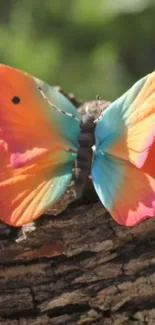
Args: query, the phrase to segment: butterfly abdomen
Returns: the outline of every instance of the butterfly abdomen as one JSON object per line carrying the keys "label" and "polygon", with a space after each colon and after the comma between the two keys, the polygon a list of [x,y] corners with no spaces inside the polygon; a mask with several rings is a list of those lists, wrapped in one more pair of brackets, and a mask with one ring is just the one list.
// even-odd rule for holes
{"label": "butterfly abdomen", "polygon": [[81,130],[81,131],[78,138],[79,146],[77,157],[75,164],[75,186],[76,198],[80,198],[82,194],[87,181],[88,177],[90,173],[92,158],[92,148],[95,143],[94,130],[95,130],[94,117],[87,115],[89,116],[83,116],[83,118],[80,124]]}

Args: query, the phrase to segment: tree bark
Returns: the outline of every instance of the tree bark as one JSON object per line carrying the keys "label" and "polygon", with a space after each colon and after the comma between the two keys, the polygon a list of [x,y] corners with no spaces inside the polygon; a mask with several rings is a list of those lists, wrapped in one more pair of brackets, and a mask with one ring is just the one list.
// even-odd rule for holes
{"label": "tree bark", "polygon": [[0,242],[1,246],[0,257],[1,268],[0,273],[0,325],[4,324],[23,325],[27,324],[32,325],[38,324],[67,325],[71,324],[140,325],[144,324],[155,325],[155,239],[154,241],[155,219],[149,219],[134,228],[125,228],[115,223],[100,202],[86,204],[83,202],[77,206],[71,206],[57,216],[43,216],[27,229],[27,237],[22,239],[20,231],[0,223]]}
{"label": "tree bark", "polygon": [[10,227],[0,222],[0,325],[46,325],[84,325],[88,324],[99,325],[155,325],[155,219],[148,219],[135,227],[129,228],[118,225],[106,211],[97,198],[95,193],[91,188],[87,189],[85,194],[80,201],[69,204],[72,193],[72,187],[51,211],[52,215],[45,215],[22,229]]}

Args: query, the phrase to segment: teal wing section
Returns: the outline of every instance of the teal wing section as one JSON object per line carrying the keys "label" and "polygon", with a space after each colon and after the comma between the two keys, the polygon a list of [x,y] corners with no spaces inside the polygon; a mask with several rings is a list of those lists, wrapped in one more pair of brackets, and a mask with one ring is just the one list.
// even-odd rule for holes
{"label": "teal wing section", "polygon": [[94,186],[97,193],[102,203],[108,211],[111,211],[114,201],[117,192],[119,192],[120,186],[121,183],[124,175],[123,169],[123,165],[119,164],[117,158],[112,157],[106,154],[103,154],[99,152],[95,155],[92,168],[92,177]]}
{"label": "teal wing section", "polygon": [[132,104],[138,95],[140,91],[144,85],[148,77],[149,76],[146,76],[133,85],[131,89],[130,89],[124,94],[119,98],[116,100],[104,111],[102,116],[97,123],[95,132],[96,144],[97,149],[102,151],[106,151],[112,146],[114,142],[126,132],[128,124],[128,117],[131,115],[132,111]]}
{"label": "teal wing section", "polygon": [[150,217],[155,217],[155,179],[149,173],[138,168],[129,162],[124,160],[113,157],[107,154],[102,154],[98,152],[94,159],[94,164],[92,170],[92,176],[95,189],[101,201],[105,207],[110,213],[113,218],[119,223],[123,225],[129,226],[133,226],[137,224],[149,216]]}
{"label": "teal wing section", "polygon": [[[52,112],[52,122],[54,122],[59,133],[59,134],[76,148],[78,147],[78,137],[80,130],[80,125],[78,120],[80,120],[80,116],[77,110],[71,102],[62,94],[54,87],[49,86],[48,84],[38,79],[35,79],[37,83],[37,84],[42,90],[47,99],[50,104],[49,113],[50,115]],[[62,113],[55,109],[52,105],[66,113],[72,114],[75,117],[68,116]]]}

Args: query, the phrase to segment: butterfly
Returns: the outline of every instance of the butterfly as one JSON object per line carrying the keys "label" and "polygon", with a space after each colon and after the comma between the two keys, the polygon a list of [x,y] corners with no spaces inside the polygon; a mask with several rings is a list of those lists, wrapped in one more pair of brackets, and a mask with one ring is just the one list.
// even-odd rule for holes
{"label": "butterfly", "polygon": [[55,88],[36,78],[19,70],[0,64],[0,218],[3,222],[15,226],[21,226],[37,218],[55,203],[65,192],[72,179],[73,169],[75,170],[75,186],[77,197],[80,197],[84,185],[90,173],[96,191],[102,203],[116,221],[122,225],[133,226],[147,217],[153,217],[155,213],[155,72],[149,74],[137,82],[122,96],[112,103],[96,119],[93,110],[88,110],[82,118],[79,112],[70,101]]}

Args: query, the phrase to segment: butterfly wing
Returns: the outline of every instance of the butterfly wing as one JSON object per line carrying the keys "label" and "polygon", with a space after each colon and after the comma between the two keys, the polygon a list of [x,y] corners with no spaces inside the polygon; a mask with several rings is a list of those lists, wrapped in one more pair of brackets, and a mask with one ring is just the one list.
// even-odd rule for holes
{"label": "butterfly wing", "polygon": [[1,153],[0,188],[0,204],[1,208],[0,217],[3,221],[15,226],[24,224],[33,220],[43,213],[52,204],[60,197],[67,187],[71,179],[72,173],[72,168],[76,155],[69,152],[68,149],[75,149],[77,145],[77,140],[79,129],[79,125],[78,121],[58,112],[57,108],[70,113],[77,117],[79,115],[73,105],[62,95],[54,89],[40,81],[18,70],[6,66],[0,65],[0,83],[1,87],[0,100],[0,131],[1,143],[0,147]]}
{"label": "butterfly wing", "polygon": [[99,153],[95,156],[92,171],[92,175],[95,188],[98,194],[101,201],[106,208],[110,213],[115,220],[119,223],[128,226],[133,226],[138,223],[144,219],[148,216],[153,217],[155,214],[155,168],[153,169],[153,164],[151,172],[152,176],[142,170],[137,168],[132,164],[121,159],[113,157],[107,154],[103,155]]}
{"label": "butterfly wing", "polygon": [[[61,94],[56,90],[39,80],[18,70],[6,66],[0,65],[0,82],[1,86],[0,105],[0,137],[7,142],[9,151],[11,152],[11,163],[14,168],[20,167],[35,160],[49,151],[55,152],[63,149],[74,148],[77,144],[77,139],[79,131],[79,125],[78,121],[58,112],[55,108],[57,105],[66,112],[68,111],[77,116],[78,113],[72,104]],[[19,98],[19,102],[14,104],[14,98]],[[44,92],[47,96],[43,96]]]}
{"label": "butterfly wing", "polygon": [[[48,84],[40,80],[35,78],[36,83],[40,90],[42,95],[44,96],[49,104],[49,106],[54,105],[54,106],[52,109],[52,116],[51,116],[53,123],[57,126],[59,133],[63,139],[65,139],[70,143],[76,148],[78,147],[78,135],[80,130],[79,128],[79,124],[80,116],[78,111],[71,102],[54,87],[49,86]],[[62,113],[58,114],[58,112],[54,107],[62,111],[63,113]],[[64,113],[70,114],[73,118],[67,117]],[[66,127],[62,127],[63,124]]]}
{"label": "butterfly wing", "polygon": [[96,149],[94,161],[92,169],[93,182],[101,201],[109,211],[114,218],[120,223],[129,226],[136,224],[147,217],[155,215],[155,128],[155,73],[152,73],[139,81],[125,94],[108,107],[104,112],[96,127]]}
{"label": "butterfly wing", "polygon": [[29,222],[30,222],[40,216],[47,209],[56,202],[66,189],[71,180],[72,174],[71,172],[72,168],[73,158],[71,157],[68,163],[68,154],[64,151],[53,155],[50,153],[39,159],[35,163],[16,169],[12,168],[10,161],[10,155],[7,149],[6,143],[4,146],[0,145],[0,159],[1,163],[0,176],[0,219],[4,222],[14,226],[20,226]]}
{"label": "butterfly wing", "polygon": [[[98,121],[95,134],[96,138],[96,145],[98,149],[105,153],[105,152],[117,157],[131,162],[139,168],[142,167],[148,155],[149,151],[155,140],[155,71],[139,81],[125,94],[110,105],[104,112],[100,120]],[[155,150],[154,155],[155,157]]]}

